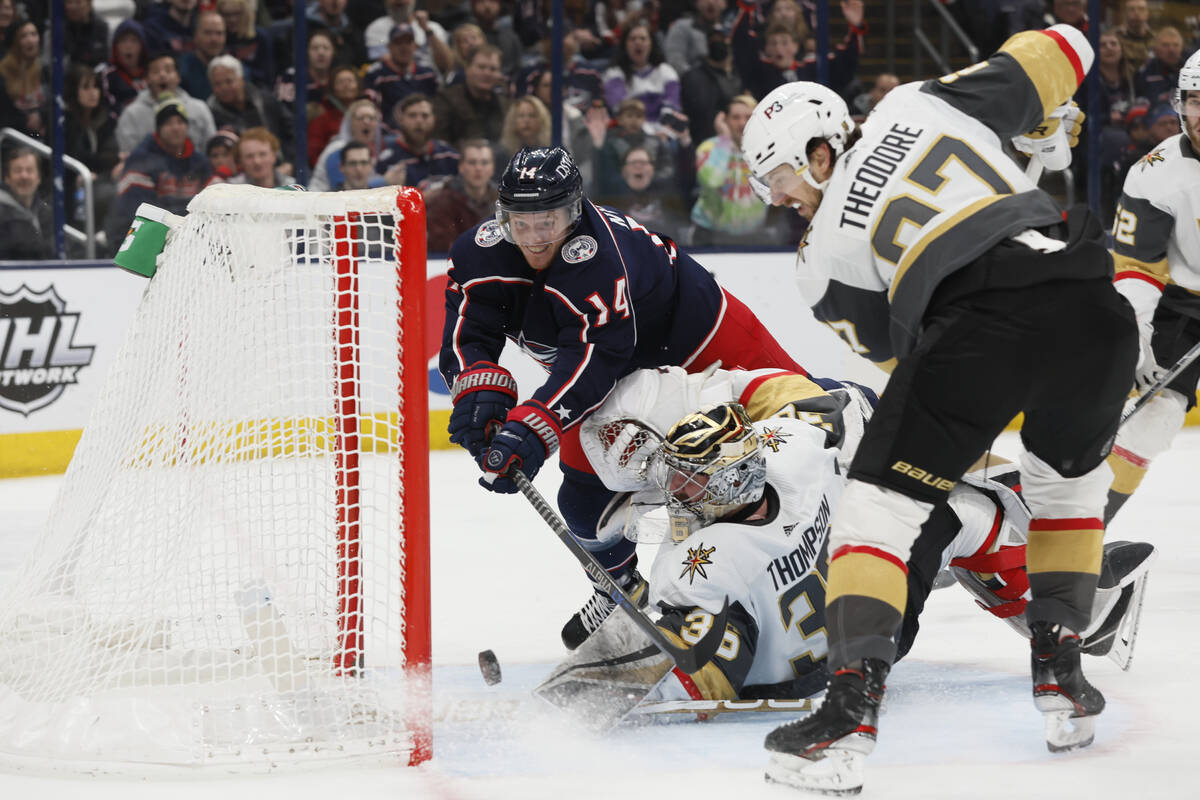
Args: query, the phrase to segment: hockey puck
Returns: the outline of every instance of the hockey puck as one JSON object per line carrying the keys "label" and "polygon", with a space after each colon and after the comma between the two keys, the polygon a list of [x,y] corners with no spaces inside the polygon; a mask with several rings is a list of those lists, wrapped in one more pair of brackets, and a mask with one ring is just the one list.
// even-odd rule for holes
{"label": "hockey puck", "polygon": [[495,685],[501,682],[501,669],[497,659],[493,651],[489,649],[479,652],[478,657],[479,666],[483,679],[488,686]]}

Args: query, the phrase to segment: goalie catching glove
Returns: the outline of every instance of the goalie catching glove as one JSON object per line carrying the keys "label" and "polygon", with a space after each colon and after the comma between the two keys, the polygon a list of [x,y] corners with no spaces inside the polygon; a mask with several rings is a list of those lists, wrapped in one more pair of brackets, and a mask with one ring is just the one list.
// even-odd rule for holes
{"label": "goalie catching glove", "polygon": [[488,448],[481,456],[480,464],[484,472],[479,483],[489,490],[500,493],[515,493],[518,487],[508,475],[511,469],[519,467],[528,479],[532,480],[546,459],[558,449],[561,428],[552,411],[539,401],[530,400],[510,411],[504,424],[492,439]]}
{"label": "goalie catching glove", "polygon": [[490,428],[500,428],[517,401],[517,383],[507,370],[492,362],[479,361],[471,365],[457,376],[451,389],[451,398],[454,405],[449,419],[448,430],[451,442],[463,446],[477,460],[486,449]]}
{"label": "goalie catching glove", "polygon": [[1018,150],[1040,161],[1046,170],[1061,171],[1067,169],[1071,162],[1071,151],[1078,143],[1085,115],[1074,101],[1069,101],[1056,109],[1038,126],[1032,131],[1012,139],[1013,146]]}

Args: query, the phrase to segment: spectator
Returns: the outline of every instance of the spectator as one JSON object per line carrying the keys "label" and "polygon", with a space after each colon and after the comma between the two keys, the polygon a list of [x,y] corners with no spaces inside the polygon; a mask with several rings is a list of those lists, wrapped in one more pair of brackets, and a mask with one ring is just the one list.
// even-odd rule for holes
{"label": "spectator", "polygon": [[[358,68],[368,62],[365,45],[361,34],[345,13],[347,0],[316,0],[313,4],[308,6],[307,21],[312,29],[325,29],[331,36],[335,52],[334,62],[340,64],[348,64]],[[287,37],[289,52],[291,38]]]}
{"label": "spectator", "polygon": [[[796,25],[774,24],[766,30],[764,48],[759,50],[757,37],[752,29],[750,14],[740,14],[733,24],[732,45],[735,67],[744,80],[746,90],[755,97],[763,97],[773,89],[785,83],[799,80],[816,81],[816,54],[806,55],[801,63],[796,57],[804,43],[798,36]],[[863,21],[863,0],[844,0],[841,4],[844,17],[849,29],[846,38],[829,53],[829,87],[838,92],[842,91],[854,77],[866,31]]]}
{"label": "spectator", "polygon": [[701,142],[715,135],[714,118],[742,89],[742,79],[733,69],[733,62],[728,38],[718,31],[711,31],[708,37],[705,56],[698,65],[684,73],[681,79],[681,101],[689,122],[689,130],[693,141]]}
{"label": "spectator", "polygon": [[[564,99],[562,121],[563,126],[562,141],[574,158],[585,185],[590,190],[594,185],[594,167],[597,153],[603,144],[612,119],[603,101],[598,94],[584,112]],[[547,69],[539,74],[534,93],[548,109],[552,101],[552,73]]]}
{"label": "spectator", "polygon": [[280,146],[279,140],[268,130],[262,127],[255,127],[244,131],[237,142],[236,149],[237,161],[240,168],[240,174],[231,179],[230,183],[241,183],[266,188],[275,188],[292,184],[292,179],[290,175],[278,169],[276,165]]}
{"label": "spectator", "polygon": [[366,144],[369,148],[373,159],[377,158],[382,149],[381,123],[378,110],[369,100],[361,99],[353,102],[348,108],[337,136],[332,139],[318,158],[309,188],[314,191],[328,191],[334,185],[342,181],[340,166],[341,150],[350,140]]}
{"label": "spectator", "polygon": [[7,53],[8,45],[8,35],[11,27],[15,21],[19,18],[16,12],[15,0],[0,0],[0,58]]}
{"label": "spectator", "polygon": [[540,99],[532,95],[517,98],[511,103],[505,116],[499,143],[503,158],[497,159],[506,163],[512,155],[523,147],[551,147],[552,123],[550,113]]}
{"label": "spectator", "polygon": [[[1094,122],[1106,126],[1121,126],[1128,111],[1132,108],[1135,97],[1133,88],[1131,67],[1123,52],[1122,40],[1115,32],[1105,31],[1100,34],[1096,64],[1102,90],[1101,97],[1101,106],[1096,113],[1088,112]],[[1085,98],[1086,90],[1080,90],[1080,100]],[[1081,107],[1086,108],[1086,103],[1080,103]]]}
{"label": "spectator", "polygon": [[1086,12],[1086,0],[1052,0],[1051,12],[1045,15],[1045,28],[1059,23],[1071,25],[1086,33],[1088,28],[1088,22]]}
{"label": "spectator", "polygon": [[406,23],[412,26],[414,32],[417,60],[433,66],[443,75],[454,69],[454,58],[448,43],[448,34],[441,24],[430,20],[428,10],[414,11],[416,0],[385,0],[386,13],[369,24],[364,35],[368,58],[375,62],[388,52],[388,42],[393,26]]}
{"label": "spectator", "polygon": [[650,152],[640,145],[629,149],[625,154],[620,169],[616,192],[596,202],[621,208],[623,212],[651,231],[664,234],[682,243],[688,231],[686,207],[679,191],[658,177],[654,160]]}
{"label": "spectator", "polygon": [[213,92],[209,77],[209,66],[215,58],[223,53],[226,45],[226,32],[224,18],[214,10],[197,14],[192,51],[179,56],[179,68],[182,86],[193,98],[207,101]]}
{"label": "spectator", "polygon": [[880,73],[876,78],[870,90],[856,96],[851,106],[852,113],[858,117],[866,117],[886,94],[899,85],[899,78],[893,73]]}
{"label": "spectator", "polygon": [[[333,38],[326,30],[316,30],[309,35],[307,51],[308,72],[306,108],[306,118],[311,120],[321,113],[323,100],[331,78],[333,58],[335,53]],[[295,67],[289,67],[277,79],[275,90],[276,98],[289,114],[294,113],[295,91]]]}
{"label": "spectator", "polygon": [[38,193],[41,181],[38,155],[27,147],[17,147],[5,163],[3,174],[4,181],[0,189],[0,260],[40,260],[54,258],[54,253],[51,244],[52,219],[50,207]]}
{"label": "spectator", "polygon": [[237,153],[237,146],[240,137],[232,131],[218,128],[207,144],[206,153],[212,167],[214,177],[230,182],[239,172]]}
{"label": "spectator", "polygon": [[317,158],[342,127],[345,112],[349,105],[362,96],[361,86],[356,69],[348,65],[341,65],[334,68],[331,74],[329,91],[321,102],[321,113],[309,119],[307,130],[309,165],[315,166]]}
{"label": "spectator", "polygon": [[1147,109],[1143,106],[1135,106],[1127,116],[1126,127],[1130,142],[1121,153],[1115,168],[1114,181],[1116,187],[1123,186],[1128,172],[1139,161],[1150,153],[1166,137],[1179,132],[1178,117],[1168,105],[1164,104]]}
{"label": "spectator", "polygon": [[497,89],[501,82],[500,49],[486,43],[469,53],[464,74],[465,78],[462,84],[447,86],[440,90],[434,101],[437,136],[453,145],[467,139],[484,138],[492,142],[498,141],[508,104],[507,98],[497,93]]}
{"label": "spectator", "polygon": [[500,53],[500,70],[507,77],[514,76],[520,64],[522,53],[522,46],[519,38],[510,26],[500,22],[501,6],[500,0],[470,0],[471,21],[478,25],[485,37],[486,41],[497,48]]}
{"label": "spectator", "polygon": [[1178,29],[1170,25],[1160,28],[1156,33],[1153,44],[1153,55],[1137,72],[1134,79],[1134,91],[1138,97],[1146,99],[1151,106],[1171,102],[1178,79],[1179,70],[1183,62],[1183,39]]}
{"label": "spectator", "polygon": [[[145,37],[141,25],[131,20],[127,20],[119,24],[114,34],[109,61],[98,72],[105,105],[114,121],[146,86],[147,51]],[[7,0],[0,0],[1,5]]]}
{"label": "spectator", "polygon": [[628,151],[634,147],[641,147],[647,151],[655,165],[656,176],[662,184],[671,180],[674,174],[671,152],[665,142],[647,131],[645,107],[641,100],[629,97],[619,105],[616,112],[616,124],[608,129],[603,145],[597,157],[595,179],[597,192],[601,195],[616,195],[624,190],[620,178],[620,173]]}
{"label": "spectator", "polygon": [[[578,54],[577,38],[569,33],[563,40],[563,61],[565,68],[563,79],[563,100],[565,105],[570,105],[582,112],[591,106],[593,101],[603,97],[603,85],[600,73]],[[521,69],[513,81],[513,96],[517,97],[534,94],[542,76],[550,74],[550,39],[543,39],[538,43],[542,55]]]}
{"label": "spectator", "polygon": [[208,70],[213,92],[207,103],[212,113],[215,126],[231,130],[239,134],[250,128],[264,127],[279,138],[281,144],[279,148],[283,162],[279,167],[283,172],[291,174],[294,157],[294,124],[291,118],[285,115],[279,104],[272,96],[245,80],[242,64],[228,54],[215,57],[208,66]]}
{"label": "spectator", "polygon": [[465,67],[470,53],[488,42],[482,30],[477,24],[469,23],[463,23],[456,27],[451,35],[451,53],[453,60],[451,71],[443,74],[443,83],[447,86],[463,83],[465,79]]}
{"label": "spectator", "polygon": [[333,191],[355,190],[379,187],[385,185],[384,179],[376,173],[370,149],[367,145],[352,140],[342,148],[340,160],[343,180],[333,186]]}
{"label": "spectator", "polygon": [[494,156],[489,142],[482,139],[470,139],[463,142],[462,156],[458,166],[458,175],[428,191],[426,197],[428,247],[431,252],[447,252],[455,239],[464,232],[494,215],[497,196],[496,184],[492,179],[494,175]]}
{"label": "spectator", "polygon": [[0,60],[0,78],[3,78],[5,91],[18,113],[18,126],[24,133],[41,139],[46,134],[46,115],[49,109],[49,94],[40,57],[41,43],[38,27],[31,21],[23,19],[9,28],[8,52]]}
{"label": "spectator", "polygon": [[189,135],[188,108],[177,98],[169,98],[153,107],[153,132],[146,135],[130,153],[118,184],[117,196],[105,227],[110,251],[119,246],[138,206],[145,201],[180,215],[186,214],[186,205],[212,178],[212,168],[208,160],[195,146]]}
{"label": "spectator", "polygon": [[192,49],[194,40],[196,0],[166,0],[166,2],[150,5],[144,21],[145,32],[151,51],[168,50],[179,55]]}
{"label": "spectator", "polygon": [[761,243],[768,209],[755,195],[750,186],[751,171],[742,154],[742,133],[757,102],[750,95],[738,95],[714,120],[715,136],[701,143],[696,152],[697,176],[699,196],[691,211],[693,230],[691,241],[692,246],[741,245]]}
{"label": "spectator", "polygon": [[155,132],[155,109],[165,94],[174,95],[181,103],[185,111],[184,118],[189,124],[188,137],[194,145],[204,146],[215,129],[211,112],[205,103],[190,96],[182,89],[174,55],[169,51],[152,56],[147,67],[147,85],[121,113],[117,122],[116,135],[118,147],[122,152],[131,152],[147,136]]}
{"label": "spectator", "polygon": [[271,43],[265,30],[255,25],[257,7],[256,0],[218,0],[216,8],[225,22],[226,39],[225,52],[244,64],[249,82],[260,88],[271,87],[275,79],[275,68]]}
{"label": "spectator", "polygon": [[[115,137],[115,122],[103,106],[96,73],[83,63],[75,63],[66,71],[64,91],[66,110],[64,132],[65,154],[82,162],[90,171],[93,179],[93,206],[96,218],[103,220],[115,191],[115,182],[121,167],[121,155],[117,148]],[[83,210],[75,207],[75,193],[78,177],[74,172],[68,172],[66,192],[67,214],[70,219],[81,219]]]}
{"label": "spectator", "polygon": [[83,64],[93,68],[105,62],[108,54],[109,27],[106,21],[94,13],[91,0],[64,0],[64,36],[65,40],[64,53],[71,64]]}
{"label": "spectator", "polygon": [[411,94],[418,93],[433,99],[439,88],[437,75],[431,67],[420,64],[415,60],[416,46],[414,26],[408,23],[401,23],[393,26],[389,36],[387,54],[368,69],[363,82],[365,95],[379,107],[385,120],[392,118],[392,111],[398,101]]}
{"label": "spectator", "polygon": [[605,99],[609,109],[615,109],[627,98],[639,99],[644,105],[647,120],[652,123],[657,121],[663,108],[681,109],[679,78],[674,68],[665,62],[649,22],[639,18],[623,32],[614,65],[603,74]]}
{"label": "spectator", "polygon": [[397,125],[397,133],[386,141],[375,165],[376,172],[389,176],[388,183],[416,186],[431,177],[455,175],[458,171],[459,153],[444,141],[433,138],[435,123],[432,101],[422,95],[413,94],[398,103],[394,113]]}
{"label": "spectator", "polygon": [[1154,35],[1148,23],[1149,15],[1147,0],[1125,0],[1122,6],[1123,25],[1114,30],[1120,40],[1125,57],[1134,70],[1139,69],[1149,58]]}
{"label": "spectator", "polygon": [[723,0],[693,0],[694,9],[692,14],[678,19],[671,23],[666,36],[664,49],[666,60],[680,76],[694,67],[703,64],[708,54],[708,43],[710,35],[714,33],[724,34],[723,18],[727,6]]}
{"label": "spectator", "polygon": [[[777,0],[771,7],[765,19],[761,24],[756,24],[753,28],[760,37],[760,42],[768,29],[779,27],[786,28],[794,32],[796,41],[801,43],[803,52],[807,55],[809,42],[813,40],[810,27],[806,22],[806,15],[796,0]],[[751,24],[756,21],[752,17]]]}

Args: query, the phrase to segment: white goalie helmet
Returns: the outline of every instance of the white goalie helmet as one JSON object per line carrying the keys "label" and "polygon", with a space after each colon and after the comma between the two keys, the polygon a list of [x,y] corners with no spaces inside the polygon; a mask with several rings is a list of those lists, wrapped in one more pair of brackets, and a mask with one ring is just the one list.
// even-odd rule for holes
{"label": "white goalie helmet", "polygon": [[828,182],[817,182],[811,175],[807,154],[808,143],[814,139],[826,140],[836,156],[844,152],[847,141],[855,126],[847,106],[840,96],[829,88],[813,82],[799,81],[785,84],[768,93],[756,106],[743,132],[743,153],[753,173],[751,182],[759,196],[770,196],[763,179],[781,164],[788,164],[811,185],[822,191]]}
{"label": "white goalie helmet", "polygon": [[1185,118],[1184,101],[1188,90],[1200,90],[1200,50],[1191,55],[1180,69],[1177,82],[1177,87],[1174,92],[1173,101],[1173,106],[1180,119],[1181,124],[1187,131],[1187,122]]}

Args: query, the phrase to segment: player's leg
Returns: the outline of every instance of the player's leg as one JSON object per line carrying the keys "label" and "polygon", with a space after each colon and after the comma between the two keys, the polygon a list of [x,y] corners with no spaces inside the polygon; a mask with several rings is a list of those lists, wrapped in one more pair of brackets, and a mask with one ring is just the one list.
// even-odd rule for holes
{"label": "player's leg", "polygon": [[1080,665],[1079,634],[1089,623],[1102,560],[1103,510],[1112,472],[1104,460],[1114,438],[1137,355],[1137,335],[1132,313],[1106,280],[1050,284],[1043,288],[1045,331],[1043,346],[1031,354],[1030,367],[1036,385],[1026,406],[1022,440],[1027,452],[1021,458],[1022,491],[1031,511],[1026,557],[1032,599],[1025,610],[1032,643],[1031,667],[1035,704],[1046,716],[1048,745],[1052,751],[1084,746],[1092,741],[1092,719],[1104,709],[1104,697],[1085,678]]}
{"label": "player's leg", "polygon": [[861,781],[861,758],[872,749],[883,682],[897,653],[896,638],[908,600],[907,565],[920,531],[935,506],[944,501],[956,481],[1023,405],[1028,390],[1024,358],[1017,354],[1035,327],[1020,317],[1020,298],[1004,292],[990,303],[951,303],[930,319],[918,348],[899,362],[868,426],[850,471],[851,479],[834,514],[830,542],[831,561],[826,599],[826,627],[829,638],[829,664],[833,674],[823,707],[807,718],[780,728],[768,735],[766,746],[773,754],[767,776],[789,784],[829,791],[849,791],[846,775]]}
{"label": "player's leg", "polygon": [[[625,496],[607,489],[592,469],[579,443],[579,426],[565,432],[560,441],[560,462],[563,478],[558,495],[559,510],[572,533],[640,606],[648,601],[648,584],[637,570],[636,543],[623,536],[623,526],[606,524],[607,519],[620,505]],[[562,640],[568,649],[576,649],[617,607],[607,593],[593,583],[594,590],[582,607],[567,621],[562,630]]]}
{"label": "player's leg", "polygon": [[[1109,493],[1104,519],[1107,525],[1140,484],[1153,460],[1166,450],[1182,425],[1187,411],[1195,406],[1197,385],[1200,380],[1200,359],[1180,374],[1157,396],[1120,428],[1108,462],[1115,475]],[[1152,343],[1156,360],[1165,367],[1172,365],[1200,339],[1200,298],[1175,287],[1168,287],[1154,317],[1155,332]]]}
{"label": "player's leg", "polygon": [[699,372],[719,360],[724,369],[745,369],[778,368],[808,376],[807,371],[787,353],[766,327],[747,306],[727,290],[723,290],[725,302],[724,311],[716,329],[708,341],[682,365],[690,372]]}

